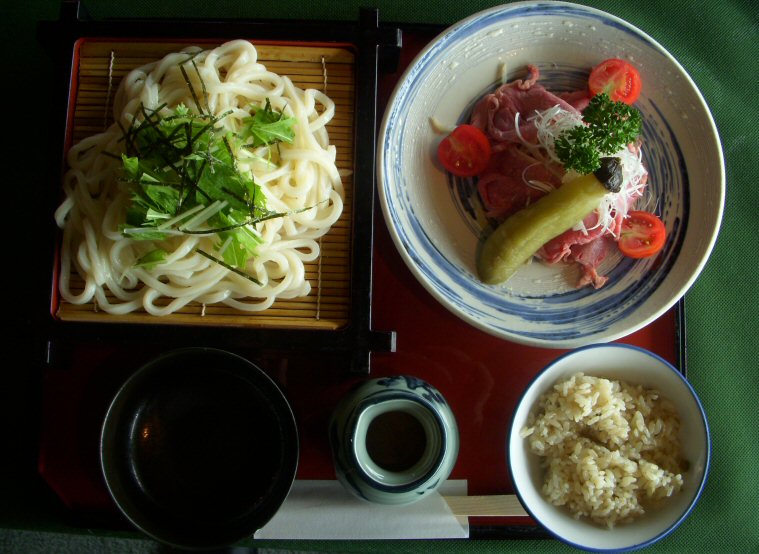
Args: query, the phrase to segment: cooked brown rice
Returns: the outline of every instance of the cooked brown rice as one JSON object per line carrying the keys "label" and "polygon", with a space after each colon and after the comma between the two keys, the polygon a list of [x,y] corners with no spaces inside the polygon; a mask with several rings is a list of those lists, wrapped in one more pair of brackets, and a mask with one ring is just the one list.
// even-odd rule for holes
{"label": "cooked brown rice", "polygon": [[616,524],[631,521],[681,489],[683,481],[684,462],[680,459],[678,433],[680,422],[674,405],[655,390],[619,381],[577,374],[557,384],[541,397],[520,434],[528,440],[531,451],[541,457],[546,471],[542,491],[553,505],[567,506],[575,518],[585,517],[611,528]]}

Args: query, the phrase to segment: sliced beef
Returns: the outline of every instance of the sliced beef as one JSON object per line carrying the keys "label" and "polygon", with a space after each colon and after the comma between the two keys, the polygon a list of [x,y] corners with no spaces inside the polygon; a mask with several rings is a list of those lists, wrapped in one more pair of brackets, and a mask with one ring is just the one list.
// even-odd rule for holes
{"label": "sliced beef", "polygon": [[[537,111],[544,111],[557,105],[568,111],[577,111],[571,103],[548,91],[541,85],[535,83],[539,77],[538,67],[528,65],[528,78],[521,80],[516,80],[503,85],[494,92],[486,95],[476,104],[469,122],[484,131],[492,140],[494,149],[498,150],[511,143],[521,143],[520,134],[526,142],[536,143],[536,127],[526,120]],[[516,113],[520,114],[519,134],[515,127]]]}
{"label": "sliced beef", "polygon": [[[558,105],[565,110],[579,113],[587,107],[590,99],[587,90],[553,94],[537,83],[540,75],[537,67],[529,64],[527,77],[503,85],[494,92],[483,97],[475,106],[470,122],[484,131],[490,140],[493,153],[488,167],[478,178],[478,189],[488,216],[501,221],[546,194],[546,186],[530,186],[531,180],[559,188],[564,170],[559,164],[546,164],[531,153],[532,148],[523,142],[537,144],[537,129],[529,119],[536,111],[541,112]],[[614,244],[614,235],[618,235],[621,228],[623,214],[627,212],[627,203],[636,201],[637,195],[619,195],[615,218],[609,230],[597,225],[598,215],[595,211],[584,219],[585,230],[568,230],[544,245],[536,256],[547,263],[578,263],[583,272],[576,286],[590,285],[600,289],[608,279],[598,274],[597,268]],[[519,129],[515,128],[516,115],[519,114]],[[631,145],[631,150],[636,153],[637,145]]]}
{"label": "sliced beef", "polygon": [[529,186],[526,181],[538,181],[553,187],[561,186],[560,168],[547,166],[531,156],[528,152],[514,146],[493,154],[486,170],[479,176],[478,183],[479,192],[487,211],[489,217],[501,220],[524,207],[545,194],[545,190]]}
{"label": "sliced beef", "polygon": [[590,101],[590,96],[587,90],[582,89],[580,90],[571,92],[567,92],[558,94],[559,98],[560,98],[569,104],[579,112],[582,112],[588,105]]}
{"label": "sliced beef", "polygon": [[582,221],[587,229],[579,230],[570,229],[548,242],[538,251],[537,256],[546,263],[552,264],[561,262],[566,263],[579,263],[583,272],[577,284],[577,288],[590,284],[595,288],[601,288],[605,283],[607,278],[597,273],[597,268],[606,256],[613,242],[613,238],[601,227],[596,227],[598,220],[597,212],[593,212]]}
{"label": "sliced beef", "polygon": [[595,227],[598,220],[597,212],[593,212],[586,217],[583,221],[586,229],[580,230],[569,229],[548,242],[539,250],[537,254],[540,258],[548,263],[556,263],[562,261],[571,261],[572,247],[589,243],[593,241],[604,234],[602,227]]}
{"label": "sliced beef", "polygon": [[608,234],[599,237],[592,241],[581,245],[576,245],[571,248],[571,254],[569,259],[580,264],[582,270],[582,274],[576,285],[578,289],[589,284],[598,289],[602,287],[609,278],[598,274],[597,269],[600,264],[613,246],[614,242],[612,237]]}

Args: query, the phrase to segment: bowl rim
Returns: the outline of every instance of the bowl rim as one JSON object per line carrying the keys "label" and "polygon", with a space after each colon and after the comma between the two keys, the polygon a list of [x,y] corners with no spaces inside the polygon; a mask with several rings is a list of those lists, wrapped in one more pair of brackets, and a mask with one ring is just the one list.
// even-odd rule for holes
{"label": "bowl rim", "polygon": [[[296,475],[300,456],[299,437],[295,415],[289,402],[280,386],[254,362],[238,354],[217,347],[190,346],[171,349],[149,359],[126,377],[113,395],[102,421],[99,440],[99,458],[101,473],[110,497],[118,509],[134,527],[153,539],[170,546],[189,550],[227,547],[249,536],[262,527],[274,516],[291,491]],[[201,544],[176,540],[177,529],[172,529],[168,537],[155,530],[157,526],[146,527],[140,518],[124,505],[123,501],[129,502],[126,494],[115,489],[113,481],[115,472],[112,459],[114,452],[108,452],[108,444],[113,441],[113,433],[121,404],[138,394],[145,381],[172,369],[171,360],[196,355],[209,356],[228,360],[232,365],[223,367],[209,366],[202,371],[223,372],[244,380],[267,397],[277,418],[282,424],[283,437],[288,443],[280,477],[272,489],[272,499],[262,503],[260,507],[245,515],[243,524],[238,526],[245,529],[235,533],[224,532],[224,524],[209,527],[211,538]]]}
{"label": "bowl rim", "polygon": [[[702,273],[715,247],[724,215],[726,192],[726,179],[725,158],[720,135],[710,108],[692,77],[672,54],[650,35],[625,20],[606,11],[572,2],[524,0],[481,10],[445,28],[417,53],[401,75],[388,100],[379,130],[377,142],[377,189],[384,220],[397,251],[418,282],[446,309],[470,325],[491,335],[520,344],[549,348],[576,348],[599,342],[609,342],[624,338],[653,322],[680,301]],[[555,10],[564,8],[604,18],[623,28],[646,42],[673,65],[692,91],[704,116],[709,133],[709,142],[713,144],[718,170],[718,196],[713,203],[717,207],[714,217],[715,222],[702,246],[700,258],[693,263],[687,277],[680,281],[677,290],[644,318],[615,332],[596,331],[578,338],[570,335],[560,339],[535,338],[528,334],[518,334],[512,329],[496,328],[466,312],[462,311],[453,301],[449,300],[415,263],[413,253],[406,250],[402,239],[393,223],[393,211],[386,187],[384,144],[393,111],[392,107],[403,93],[403,85],[422,59],[441,42],[472,22],[492,14],[520,10],[529,7]]]}
{"label": "bowl rim", "polygon": [[[562,354],[545,365],[531,380],[521,393],[512,414],[506,445],[507,468],[514,492],[527,513],[549,534],[564,543],[583,550],[602,553],[621,552],[629,552],[650,546],[673,533],[694,509],[704,491],[710,470],[712,453],[712,440],[706,412],[700,399],[694,388],[681,371],[661,356],[645,348],[635,345],[620,343],[601,343],[583,346]],[[669,370],[674,373],[697,407],[704,428],[705,456],[702,475],[693,495],[685,510],[661,532],[641,542],[622,547],[608,548],[591,547],[565,538],[544,524],[525,499],[520,488],[519,481],[514,476],[511,452],[511,444],[514,437],[519,435],[520,429],[515,429],[517,412],[521,409],[526,409],[523,405],[526,397],[543,375],[565,359],[584,352],[598,349],[626,349],[641,355],[651,357],[661,365],[663,371]]]}

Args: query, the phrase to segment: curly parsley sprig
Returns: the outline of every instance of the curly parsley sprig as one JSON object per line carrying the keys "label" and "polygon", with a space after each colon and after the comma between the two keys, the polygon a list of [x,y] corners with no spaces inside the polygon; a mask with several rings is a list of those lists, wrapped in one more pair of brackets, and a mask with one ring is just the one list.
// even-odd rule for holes
{"label": "curly parsley sprig", "polygon": [[636,109],[622,102],[613,102],[605,92],[594,96],[582,114],[585,125],[576,126],[561,133],[554,143],[556,154],[567,169],[572,169],[582,174],[592,173],[601,166],[600,158],[614,153],[626,145],[635,141],[640,133],[642,124],[641,115]]}

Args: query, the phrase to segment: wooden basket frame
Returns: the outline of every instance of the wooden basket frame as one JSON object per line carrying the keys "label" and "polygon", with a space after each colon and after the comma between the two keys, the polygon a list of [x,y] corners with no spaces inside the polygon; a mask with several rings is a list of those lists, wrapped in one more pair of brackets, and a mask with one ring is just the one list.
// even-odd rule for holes
{"label": "wooden basket frame", "polygon": [[[220,43],[235,38],[274,44],[286,37],[287,43],[319,45],[329,48],[349,46],[355,53],[354,116],[352,197],[346,207],[352,214],[349,231],[350,265],[349,311],[345,323],[313,328],[303,328],[297,325],[242,325],[238,323],[199,325],[161,321],[150,322],[122,320],[100,321],[62,319],[58,316],[56,244],[51,245],[51,312],[48,321],[48,358],[62,345],[85,335],[94,340],[158,344],[174,347],[202,344],[215,347],[233,349],[242,347],[267,353],[304,354],[324,352],[342,359],[351,372],[369,373],[371,351],[395,351],[395,334],[392,330],[374,331],[371,325],[372,255],[375,207],[377,103],[378,72],[392,70],[397,62],[401,44],[401,31],[396,28],[380,28],[377,9],[361,9],[357,22],[300,22],[273,20],[198,20],[130,19],[91,20],[79,0],[64,0],[59,21],[40,24],[39,39],[60,68],[61,90],[55,92],[55,98],[62,101],[58,147],[59,163],[51,170],[50,183],[59,183],[64,166],[64,149],[70,133],[69,125],[73,109],[71,89],[74,76],[77,44],[84,38],[115,41],[133,40],[183,42],[199,41]],[[50,214],[60,195],[51,194]]]}

